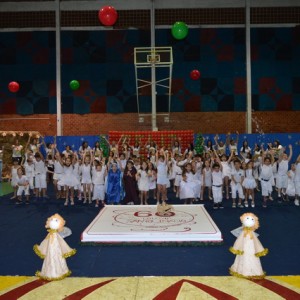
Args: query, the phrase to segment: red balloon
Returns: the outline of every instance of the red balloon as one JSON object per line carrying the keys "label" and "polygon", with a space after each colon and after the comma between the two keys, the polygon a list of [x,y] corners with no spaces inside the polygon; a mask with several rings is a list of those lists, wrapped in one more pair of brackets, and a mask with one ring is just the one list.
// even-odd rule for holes
{"label": "red balloon", "polygon": [[199,70],[192,70],[190,73],[190,78],[193,80],[198,80],[200,78],[200,74],[201,75]]}
{"label": "red balloon", "polygon": [[18,82],[13,81],[9,83],[8,87],[9,91],[14,93],[18,92],[19,88],[20,87]]}
{"label": "red balloon", "polygon": [[111,26],[115,24],[117,20],[118,16],[118,14],[114,7],[110,6],[105,6],[101,8],[98,14],[98,17],[101,23],[106,26]]}

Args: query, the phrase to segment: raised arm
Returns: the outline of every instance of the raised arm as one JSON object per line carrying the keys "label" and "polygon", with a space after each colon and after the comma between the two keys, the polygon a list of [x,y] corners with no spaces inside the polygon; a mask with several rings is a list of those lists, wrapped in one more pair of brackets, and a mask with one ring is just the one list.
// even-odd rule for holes
{"label": "raised arm", "polygon": [[30,143],[31,136],[29,134],[28,139],[26,145],[25,144],[25,149],[23,150],[27,150]]}
{"label": "raised arm", "polygon": [[227,163],[230,163],[233,157],[234,153],[234,151],[231,151],[231,153],[228,160],[227,159]]}
{"label": "raised arm", "polygon": [[293,153],[292,145],[290,143],[289,148],[290,152],[288,157],[288,161],[290,161],[292,157]]}
{"label": "raised arm", "polygon": [[239,133],[240,132],[236,131],[236,144],[238,147],[239,137]]}
{"label": "raised arm", "polygon": [[43,136],[41,138],[41,141],[42,139],[41,144],[44,146],[45,150],[46,151],[47,151],[47,147]]}
{"label": "raised arm", "polygon": [[[118,146],[121,142],[124,136],[125,135],[121,135],[121,136],[118,142],[117,143]],[[126,141],[126,138],[125,139]]]}
{"label": "raised arm", "polygon": [[60,154],[60,153],[56,147],[55,150],[56,151],[58,155],[57,154],[57,159],[58,161],[61,165],[62,167],[64,165],[63,162],[62,158]]}
{"label": "raised arm", "polygon": [[218,133],[216,136],[214,136],[215,145],[218,146],[219,146],[218,139],[219,135],[218,137]]}
{"label": "raised arm", "polygon": [[230,143],[230,132],[228,132],[228,134],[226,136],[226,145],[228,146]]}

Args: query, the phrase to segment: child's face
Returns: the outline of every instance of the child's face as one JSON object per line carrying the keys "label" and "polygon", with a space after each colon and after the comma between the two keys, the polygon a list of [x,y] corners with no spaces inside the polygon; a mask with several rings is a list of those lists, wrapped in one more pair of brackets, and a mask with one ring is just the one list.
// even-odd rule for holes
{"label": "child's face", "polygon": [[226,161],[227,159],[225,155],[224,154],[221,158],[222,161]]}
{"label": "child's face", "polygon": [[133,166],[134,165],[130,162],[128,162],[127,165],[128,169],[131,170]]}
{"label": "child's face", "polygon": [[148,163],[148,169],[151,169],[152,171],[152,163]]}
{"label": "child's face", "polygon": [[219,172],[220,170],[220,168],[216,166],[217,167],[214,167],[213,171],[215,172]]}
{"label": "child's face", "polygon": [[16,160],[14,160],[13,163],[14,165],[18,165],[18,161]]}
{"label": "child's face", "polygon": [[85,164],[89,164],[90,162],[90,158],[89,157],[85,157],[85,162],[84,160]]}
{"label": "child's face", "polygon": [[238,169],[236,170],[240,169],[241,165],[241,163],[239,162],[235,162],[234,165],[235,169]]}
{"label": "child's face", "polygon": [[142,168],[145,170],[147,167],[147,163],[145,162],[142,163]]}
{"label": "child's face", "polygon": [[207,167],[211,166],[210,165],[209,161],[205,161],[205,166]]}
{"label": "child's face", "polygon": [[96,166],[96,170],[99,171],[103,170],[102,169],[102,165],[100,164]]}
{"label": "child's face", "polygon": [[72,159],[68,158],[65,160],[65,164],[68,166],[72,165],[71,164],[71,160]]}
{"label": "child's face", "polygon": [[117,165],[114,164],[112,167],[112,171],[115,172],[117,171]]}
{"label": "child's face", "polygon": [[20,167],[17,171],[18,176],[22,176],[23,174],[22,169]]}
{"label": "child's face", "polygon": [[189,163],[186,167],[186,169],[189,173],[192,169],[192,167]]}
{"label": "child's face", "polygon": [[294,164],[291,165],[291,170],[294,171],[296,170],[296,165]]}
{"label": "child's face", "polygon": [[266,165],[270,165],[271,163],[270,159],[268,158],[267,157],[264,161],[265,166]]}

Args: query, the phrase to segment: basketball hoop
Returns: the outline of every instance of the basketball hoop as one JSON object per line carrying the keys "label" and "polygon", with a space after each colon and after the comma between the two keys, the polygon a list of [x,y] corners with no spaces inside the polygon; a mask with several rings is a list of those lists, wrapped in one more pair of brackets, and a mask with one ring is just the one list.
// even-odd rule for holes
{"label": "basketball hoop", "polygon": [[[159,88],[155,95],[155,97],[160,94],[163,95],[167,95],[168,99],[168,108],[166,112],[155,115],[161,115],[165,116],[169,119],[171,104],[171,88],[172,72],[173,60],[172,47],[138,47],[134,49],[134,60],[136,80],[137,104],[138,111],[139,121],[141,117],[151,116],[151,114],[147,112],[148,105],[145,110],[145,101],[140,103],[141,98],[145,90],[147,91],[147,96],[149,96],[149,91],[154,83],[157,88]],[[156,78],[155,82],[151,82],[151,68],[155,67],[156,71]],[[165,92],[161,93],[162,90],[168,90]]]}

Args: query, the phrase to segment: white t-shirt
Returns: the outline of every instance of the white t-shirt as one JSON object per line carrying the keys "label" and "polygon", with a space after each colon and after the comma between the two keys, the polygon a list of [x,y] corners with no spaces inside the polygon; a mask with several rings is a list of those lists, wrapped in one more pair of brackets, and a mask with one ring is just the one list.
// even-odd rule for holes
{"label": "white t-shirt", "polygon": [[236,183],[241,183],[242,179],[242,177],[246,176],[245,175],[244,170],[240,169],[238,170],[235,168],[234,167],[231,171],[231,174],[234,179]]}

